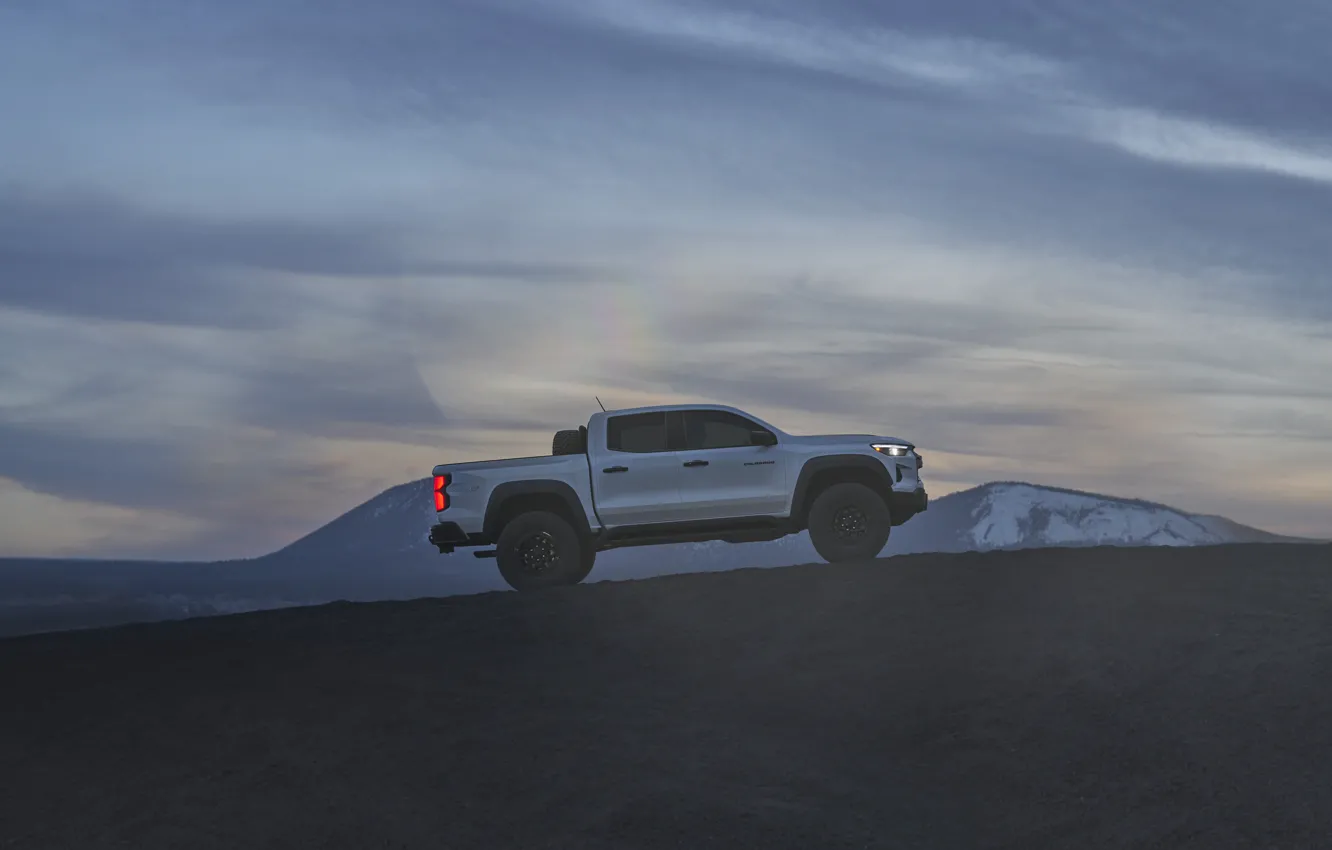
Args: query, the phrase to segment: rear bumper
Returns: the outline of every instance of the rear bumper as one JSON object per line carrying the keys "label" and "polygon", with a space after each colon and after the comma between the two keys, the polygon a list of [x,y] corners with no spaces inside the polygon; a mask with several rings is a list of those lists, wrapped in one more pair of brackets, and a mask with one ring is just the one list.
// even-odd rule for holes
{"label": "rear bumper", "polygon": [[928,510],[929,496],[922,485],[913,491],[901,491],[893,493],[889,503],[889,509],[894,525],[901,524],[915,515]]}
{"label": "rear bumper", "polygon": [[486,541],[482,539],[480,535],[467,535],[456,522],[446,522],[437,524],[431,527],[429,535],[429,542],[437,547],[442,554],[452,553],[456,547],[485,545]]}

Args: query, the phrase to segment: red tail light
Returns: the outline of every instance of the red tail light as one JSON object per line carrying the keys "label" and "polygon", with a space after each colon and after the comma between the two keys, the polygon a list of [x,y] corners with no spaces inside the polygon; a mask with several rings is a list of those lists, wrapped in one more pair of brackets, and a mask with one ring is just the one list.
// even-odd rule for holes
{"label": "red tail light", "polygon": [[438,475],[434,477],[434,492],[435,510],[438,512],[445,510],[449,505],[448,495],[446,489],[450,481],[450,477],[446,475]]}

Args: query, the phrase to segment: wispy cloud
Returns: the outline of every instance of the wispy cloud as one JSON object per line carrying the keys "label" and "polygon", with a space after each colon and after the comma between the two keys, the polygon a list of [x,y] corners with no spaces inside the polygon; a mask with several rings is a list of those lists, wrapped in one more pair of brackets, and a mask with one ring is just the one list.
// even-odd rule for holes
{"label": "wispy cloud", "polygon": [[1332,182],[1332,150],[1293,143],[1216,121],[1193,120],[1114,100],[1083,78],[1077,66],[998,43],[971,38],[926,37],[885,28],[849,30],[822,23],[715,10],[700,5],[633,0],[569,4],[569,12],[633,33],[688,45],[841,76],[866,83],[898,86],[907,81],[997,98],[1029,113],[1028,127],[1045,123],[1145,159],[1186,167],[1249,170],[1320,182]]}
{"label": "wispy cloud", "polygon": [[1140,157],[1158,162],[1192,168],[1249,171],[1323,183],[1332,183],[1332,147],[1302,146],[1232,127],[1129,108],[1084,109],[1080,114],[1082,131],[1088,138]]}
{"label": "wispy cloud", "polygon": [[867,83],[896,84],[906,80],[979,90],[1050,79],[1060,73],[1057,63],[997,44],[966,38],[924,38],[886,29],[851,32],[814,22],[727,10],[696,3],[665,3],[652,0],[591,0],[561,4],[566,13],[631,33],[727,53],[738,53],[757,59],[839,75]]}

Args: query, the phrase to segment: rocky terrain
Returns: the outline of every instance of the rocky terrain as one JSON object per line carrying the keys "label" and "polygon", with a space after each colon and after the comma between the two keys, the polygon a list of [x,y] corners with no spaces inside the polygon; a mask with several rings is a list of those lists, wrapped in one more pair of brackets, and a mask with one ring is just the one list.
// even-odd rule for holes
{"label": "rocky terrain", "polygon": [[532,596],[502,593],[414,601],[332,605],[0,640],[0,753],[0,847],[665,848],[1161,848],[1320,847],[1332,839],[1332,730],[1324,710],[1332,696],[1332,546],[1238,544],[1212,547],[1107,547],[913,555],[854,565],[742,570],[585,585]]}

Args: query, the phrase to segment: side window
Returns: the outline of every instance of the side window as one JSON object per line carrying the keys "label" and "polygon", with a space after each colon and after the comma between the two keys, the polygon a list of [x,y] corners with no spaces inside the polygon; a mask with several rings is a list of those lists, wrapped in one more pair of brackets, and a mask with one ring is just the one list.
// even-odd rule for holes
{"label": "side window", "polygon": [[726,411],[698,410],[684,413],[686,445],[690,450],[716,449],[749,446],[753,444],[751,435],[753,431],[766,431],[767,429],[748,419]]}
{"label": "side window", "polygon": [[618,416],[609,418],[607,422],[607,445],[610,450],[615,451],[637,453],[667,452],[667,439],[666,416],[664,412]]}

